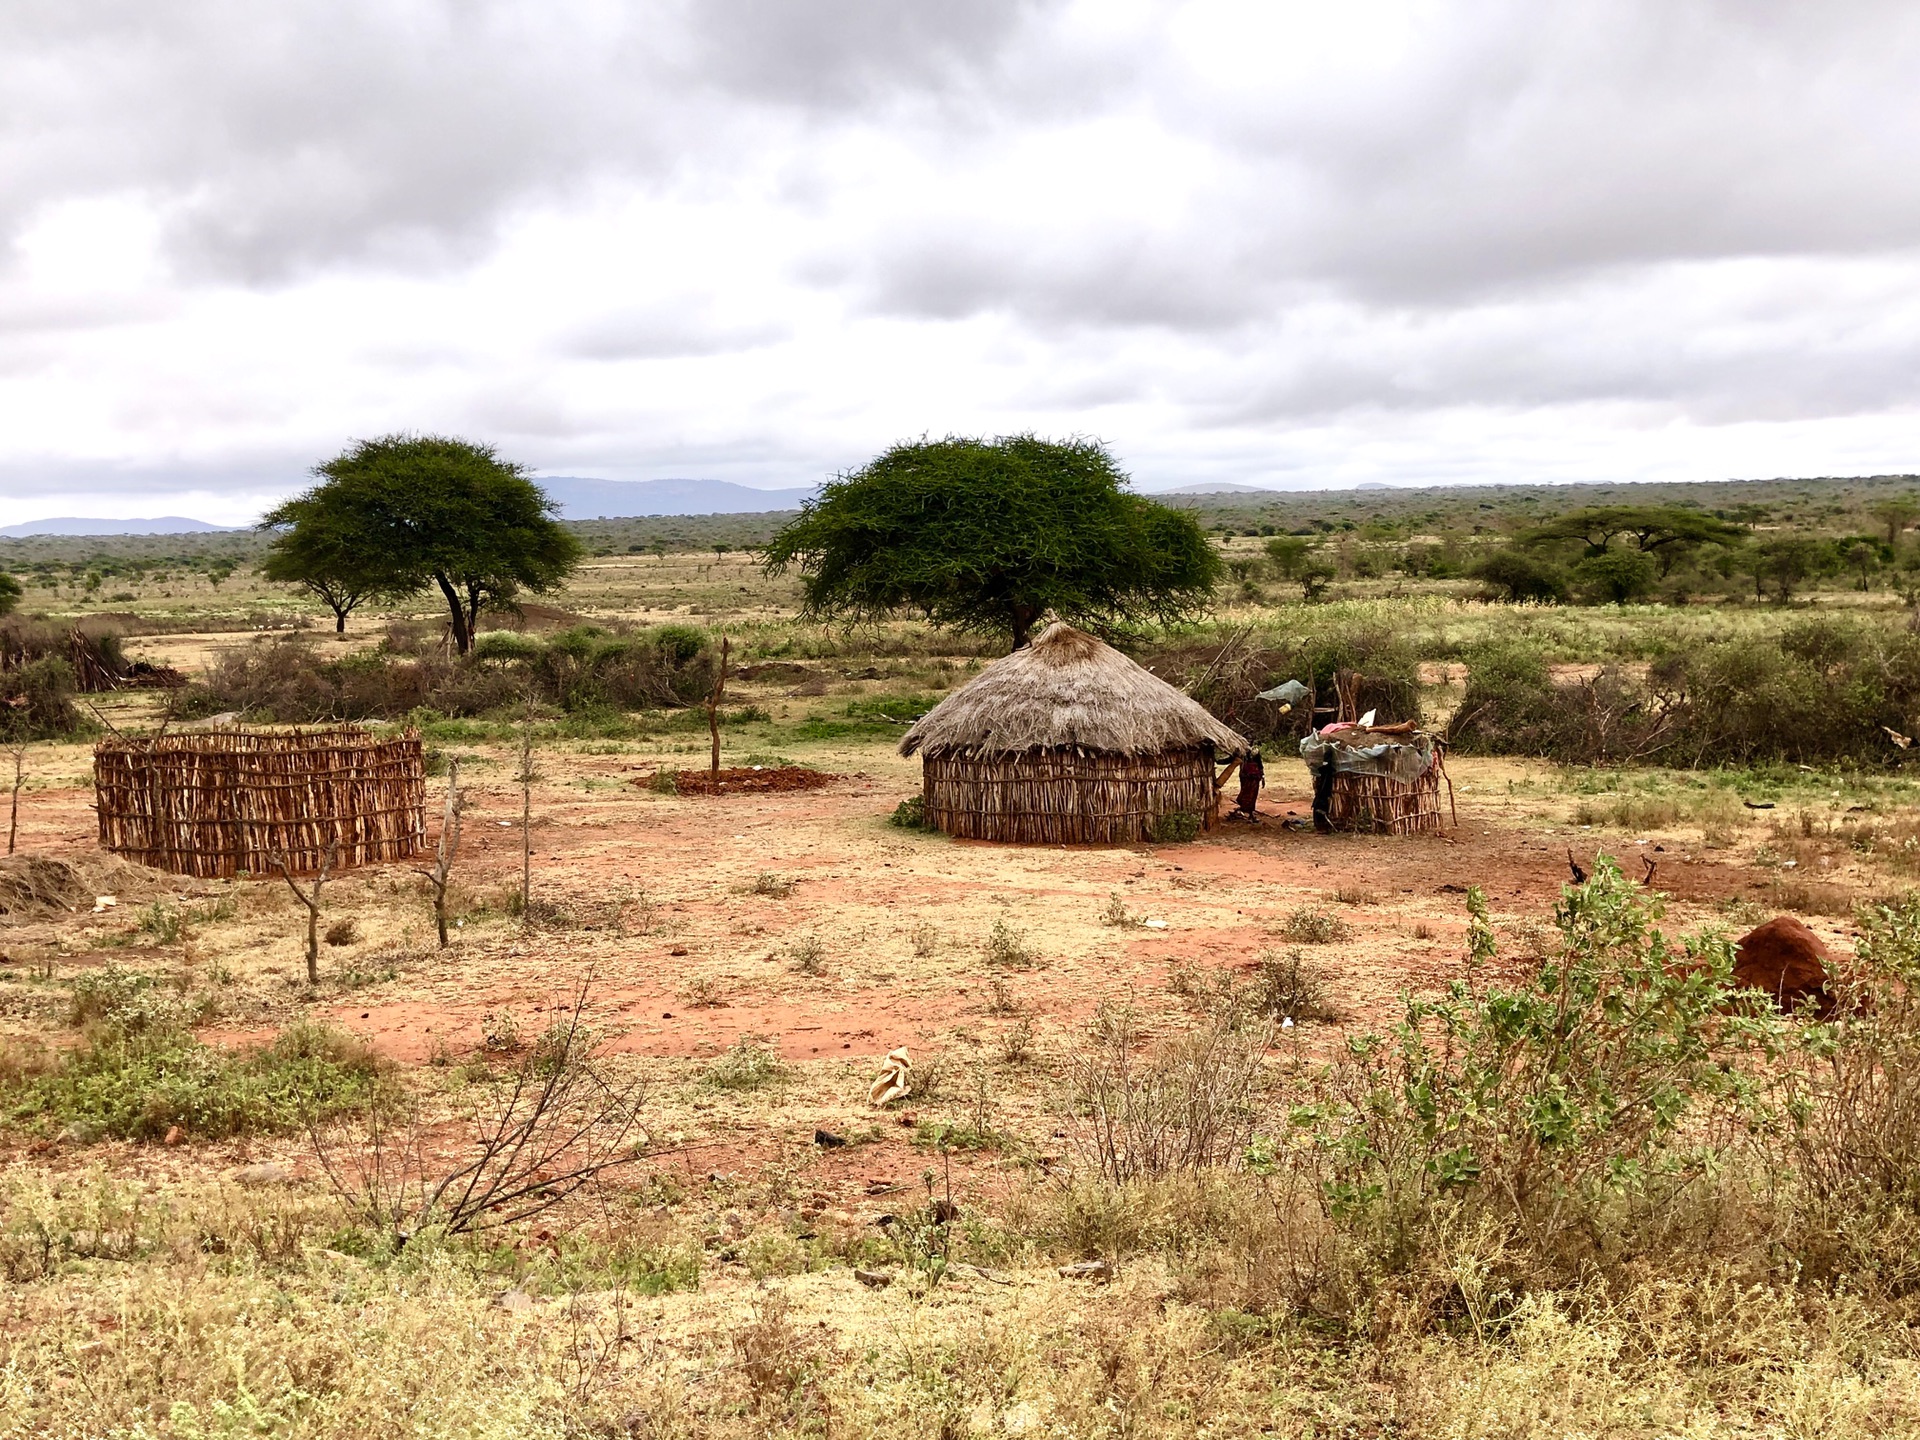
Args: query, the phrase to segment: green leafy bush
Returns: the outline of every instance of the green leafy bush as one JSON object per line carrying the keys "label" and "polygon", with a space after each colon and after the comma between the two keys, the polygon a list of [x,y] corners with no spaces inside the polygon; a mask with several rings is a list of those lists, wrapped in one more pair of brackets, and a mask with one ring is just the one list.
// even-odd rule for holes
{"label": "green leafy bush", "polygon": [[1601,856],[1586,884],[1566,887],[1556,913],[1560,944],[1531,977],[1514,988],[1482,981],[1496,951],[1485,902],[1477,889],[1469,893],[1472,969],[1439,1000],[1407,999],[1402,1021],[1387,1034],[1356,1037],[1291,1118],[1299,1141],[1311,1148],[1327,1203],[1336,1217],[1405,1235],[1466,1209],[1518,1228],[1541,1251],[1578,1266],[1597,1243],[1617,1253],[1656,1244],[1675,1197],[1712,1171],[1751,1129],[1770,1122],[1758,1064],[1781,1048],[1784,1022],[1767,1008],[1741,1006],[1731,982],[1732,950],[1725,938],[1701,937],[1676,950],[1655,926],[1660,904]]}
{"label": "green leafy bush", "polygon": [[95,729],[74,703],[75,686],[72,669],[65,659],[51,656],[29,662],[0,674],[0,742],[10,743],[46,739],[81,738]]}
{"label": "green leafy bush", "polygon": [[901,801],[889,817],[888,823],[899,828],[915,830],[930,830],[935,828],[927,817],[924,794],[915,794]]}
{"label": "green leafy bush", "polygon": [[1562,603],[1568,598],[1569,588],[1566,574],[1549,560],[1511,548],[1502,548],[1474,562],[1467,573],[1487,586],[1492,598],[1513,602]]}
{"label": "green leafy bush", "polygon": [[1197,838],[1202,828],[1202,816],[1195,812],[1175,811],[1153,816],[1148,825],[1148,838],[1156,843],[1188,843]]}

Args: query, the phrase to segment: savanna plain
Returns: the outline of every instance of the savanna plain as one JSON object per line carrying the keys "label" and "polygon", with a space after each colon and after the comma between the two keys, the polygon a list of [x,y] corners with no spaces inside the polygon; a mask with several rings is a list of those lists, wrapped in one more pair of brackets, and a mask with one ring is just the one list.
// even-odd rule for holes
{"label": "savanna plain", "polygon": [[[0,1435],[227,1436],[1717,1435],[1885,1436],[1920,1426],[1920,1014],[1907,985],[1920,963],[1920,818],[1902,744],[1805,749],[1706,734],[1711,676],[1696,669],[1683,717],[1670,662],[1718,646],[1781,647],[1798,669],[1751,682],[1819,688],[1796,724],[1839,726],[1873,655],[1907,642],[1909,607],[1893,578],[1838,568],[1789,588],[1575,605],[1494,604],[1414,524],[1301,526],[1325,573],[1296,584],[1273,525],[1214,521],[1234,579],[1207,620],[1128,647],[1267,744],[1260,824],[1221,822],[1190,842],[1115,848],[990,846],[895,823],[920,769],[894,750],[906,725],[1005,647],[904,622],[844,630],[800,623],[793,583],[761,574],[741,537],[701,550],[603,533],[565,591],[496,620],[456,675],[425,604],[332,620],[236,563],[162,563],[102,580],[99,559],[14,569],[46,625],[112,610],[126,657],[180,670],[188,685],[84,696],[93,733],[196,723],[218,710],[289,723],[339,714],[421,732],[429,752],[429,851],[411,862],[303,879],[192,880],[114,861],[96,847],[89,735],[24,744],[0,929]],[[1380,703],[1458,738],[1447,761],[1456,820],[1439,836],[1314,835],[1294,721],[1249,698],[1278,679],[1342,666],[1378,678]],[[1783,912],[1805,920],[1835,957],[1831,1010],[1788,1015],[1725,989],[1732,938]],[[714,721],[740,790],[700,794],[719,639],[731,666]],[[430,877],[452,775],[460,795],[440,943]],[[639,694],[598,687],[607,654],[653,645]],[[904,1047],[908,1093],[877,1106],[869,1088]],[[374,691],[420,687],[410,715]],[[805,770],[809,788],[751,788]]]}

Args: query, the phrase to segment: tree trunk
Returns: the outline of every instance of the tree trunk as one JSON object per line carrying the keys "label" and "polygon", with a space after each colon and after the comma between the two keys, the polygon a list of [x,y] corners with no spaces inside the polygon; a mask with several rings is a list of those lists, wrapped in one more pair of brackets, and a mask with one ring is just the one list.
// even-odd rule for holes
{"label": "tree trunk", "polygon": [[336,635],[344,635],[348,612],[346,609],[335,607],[336,621]]}
{"label": "tree trunk", "polygon": [[1038,611],[1031,606],[1017,605],[1011,609],[1011,619],[1013,634],[1013,650],[1024,648],[1028,643],[1030,631],[1033,623],[1038,617]]}
{"label": "tree trunk", "polygon": [[468,622],[464,604],[449,578],[443,574],[436,573],[435,578],[450,608],[451,626],[456,652],[463,656],[471,652],[472,645],[472,629]]}
{"label": "tree trunk", "polygon": [[467,627],[470,641],[477,636],[478,621],[484,604],[485,596],[483,589],[477,585],[468,585]]}

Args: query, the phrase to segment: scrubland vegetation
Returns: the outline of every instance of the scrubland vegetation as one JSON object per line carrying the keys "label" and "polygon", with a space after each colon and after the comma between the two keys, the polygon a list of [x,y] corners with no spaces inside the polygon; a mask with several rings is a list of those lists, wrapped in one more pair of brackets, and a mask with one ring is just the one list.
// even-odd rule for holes
{"label": "scrubland vegetation", "polygon": [[[892,741],[1003,646],[903,619],[845,628],[798,622],[799,584],[757,571],[741,517],[705,552],[578,526],[590,556],[566,590],[483,622],[468,657],[450,656],[429,605],[365,605],[336,640],[329,613],[264,584],[242,542],[220,583],[128,578],[122,655],[180,667],[186,688],[76,697],[50,652],[15,671],[73,709],[26,711],[28,837],[70,851],[88,824],[78,783],[89,726],[346,718],[417,726],[475,791],[442,952],[419,878],[403,867],[331,880],[320,984],[297,960],[305,920],[276,881],[127,891],[112,910],[3,904],[0,1235],[0,1433],[140,1436],[511,1435],[1889,1435],[1920,1429],[1920,825],[1904,739],[1920,718],[1904,486],[1805,482],[1654,496],[1730,528],[1652,548],[1542,533],[1594,495],[1354,495],[1192,511],[1219,545],[1224,580],[1202,619],[1117,638],[1269,749],[1276,786],[1302,718],[1254,698],[1277,680],[1364,673],[1362,704],[1448,733],[1463,822],[1460,842],[1318,841],[1278,830],[1093,855],[958,846],[916,827]],[[728,765],[799,763],[877,779],[819,815],[634,784],[701,756],[721,634],[738,668],[718,718]],[[1731,983],[1731,937],[1783,909],[1819,923],[1837,954],[1831,1015],[1785,1015]],[[7,549],[28,623],[65,636],[105,559]],[[541,757],[534,903],[520,907],[517,748],[524,728]],[[918,1025],[909,1099],[865,1105],[878,1056]],[[1774,537],[1808,542],[1784,585],[1757,555]],[[646,874],[620,858],[650,836]]]}

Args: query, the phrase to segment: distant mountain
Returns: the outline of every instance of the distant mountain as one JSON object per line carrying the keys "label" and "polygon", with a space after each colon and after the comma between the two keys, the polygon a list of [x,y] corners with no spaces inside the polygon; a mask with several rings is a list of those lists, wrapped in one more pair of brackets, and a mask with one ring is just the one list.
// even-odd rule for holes
{"label": "distant mountain", "polygon": [[1193,496],[1215,494],[1244,494],[1279,493],[1269,487],[1227,482],[1203,482],[1152,493],[1163,495]]}
{"label": "distant mountain", "polygon": [[756,513],[795,509],[815,492],[813,488],[761,489],[724,481],[696,479],[663,479],[643,481],[614,481],[582,477],[536,476],[534,481],[559,503],[561,518],[569,520],[665,516]]}
{"label": "distant mountain", "polygon": [[222,526],[187,517],[168,516],[155,518],[111,519],[80,517],[57,517],[0,527],[0,537],[57,536],[112,536],[215,533],[247,528]]}

